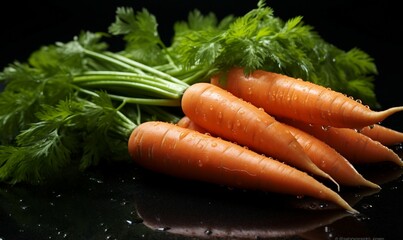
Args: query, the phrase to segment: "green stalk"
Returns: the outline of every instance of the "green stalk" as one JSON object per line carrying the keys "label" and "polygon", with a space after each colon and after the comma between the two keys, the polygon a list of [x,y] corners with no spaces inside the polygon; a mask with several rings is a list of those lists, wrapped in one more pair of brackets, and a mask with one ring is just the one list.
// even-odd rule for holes
{"label": "green stalk", "polygon": [[109,97],[113,100],[115,100],[133,104],[138,104],[147,105],[158,106],[177,107],[181,105],[180,99],[165,99],[145,98],[138,98],[119,96],[121,95],[108,94]]}
{"label": "green stalk", "polygon": [[124,56],[109,52],[106,52],[105,55],[110,57],[121,61],[132,66],[143,70],[153,74],[167,80],[184,86],[186,87],[189,85],[182,81],[170,75],[163,72],[159,71],[152,67],[143,64],[128,58],[124,57]]}
{"label": "green stalk", "polygon": [[87,82],[95,80],[109,80],[114,82],[118,80],[122,81],[135,82],[142,83],[161,88],[172,93],[181,95],[186,88],[185,86],[170,82],[155,76],[152,76],[144,74],[138,74],[129,72],[107,71],[90,71],[83,74],[84,75],[75,76],[73,81],[80,83]]}

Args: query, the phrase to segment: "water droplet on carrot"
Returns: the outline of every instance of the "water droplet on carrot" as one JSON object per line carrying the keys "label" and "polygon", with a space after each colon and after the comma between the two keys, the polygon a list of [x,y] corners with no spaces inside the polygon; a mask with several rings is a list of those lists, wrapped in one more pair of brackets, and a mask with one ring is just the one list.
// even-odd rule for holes
{"label": "water droplet on carrot", "polygon": [[326,131],[331,127],[329,126],[321,126],[321,129],[325,131]]}
{"label": "water droplet on carrot", "polygon": [[182,131],[179,135],[179,138],[180,140],[184,138],[187,134],[183,132]]}

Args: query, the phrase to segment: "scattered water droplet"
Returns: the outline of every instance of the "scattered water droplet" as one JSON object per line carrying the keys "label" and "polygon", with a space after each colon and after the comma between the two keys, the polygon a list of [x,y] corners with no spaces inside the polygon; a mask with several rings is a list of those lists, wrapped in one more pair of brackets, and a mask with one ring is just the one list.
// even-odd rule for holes
{"label": "scattered water droplet", "polygon": [[363,205],[362,203],[362,208],[365,209],[373,208],[372,207],[372,205],[370,204],[364,203]]}
{"label": "scattered water droplet", "polygon": [[360,222],[369,220],[371,219],[367,216],[360,214],[359,214],[356,216],[354,217],[358,220],[356,221],[360,221]]}
{"label": "scattered water droplet", "polygon": [[162,231],[166,231],[172,229],[169,227],[160,227],[155,230]]}
{"label": "scattered water droplet", "polygon": [[103,181],[99,179],[91,177],[91,178],[88,179],[92,181],[93,181],[100,184],[104,182]]}

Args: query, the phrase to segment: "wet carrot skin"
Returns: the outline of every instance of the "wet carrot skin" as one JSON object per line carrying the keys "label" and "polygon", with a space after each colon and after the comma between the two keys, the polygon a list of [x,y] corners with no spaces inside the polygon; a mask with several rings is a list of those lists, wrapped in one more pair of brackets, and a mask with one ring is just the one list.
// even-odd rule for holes
{"label": "wet carrot skin", "polygon": [[391,146],[403,143],[403,133],[379,124],[374,124],[374,125],[366,127],[363,128],[358,131],[374,140],[378,141],[384,145],[387,146]]}
{"label": "wet carrot skin", "polygon": [[186,116],[199,126],[214,135],[250,148],[255,151],[280,160],[299,169],[321,176],[325,178],[330,178],[330,176],[318,168],[305,153],[303,149],[286,127],[264,111],[241,99],[221,88],[208,83],[197,83],[188,88],[183,95],[182,100],[182,109]]}
{"label": "wet carrot skin", "polygon": [[256,106],[264,108],[266,112],[274,116],[289,118],[313,124],[328,126],[355,128],[359,129],[363,127],[378,123],[394,113],[403,110],[403,107],[398,107],[392,108],[379,112],[373,111],[359,102],[340,93],[301,79],[297,79],[280,74],[259,70],[254,71],[250,75],[246,76],[242,68],[233,68],[225,74],[215,76],[211,79],[211,83],[219,86],[227,90],[246,101],[250,102]]}
{"label": "wet carrot skin", "polygon": [[[347,186],[364,186],[374,188],[378,188],[380,186],[367,180],[358,172],[352,164],[334,149],[324,142],[305,132],[297,128],[287,125],[294,136],[314,163],[320,168],[331,176],[339,184]],[[207,133],[207,131],[193,122],[185,115],[177,124],[179,126],[197,131],[203,133]]]}
{"label": "wet carrot skin", "polygon": [[356,212],[338,194],[306,173],[273,159],[259,154],[233,143],[172,124],[163,122],[145,122],[138,126],[131,135],[128,142],[128,150],[131,157],[135,162],[144,167],[151,170],[176,177],[202,181],[244,189],[249,189],[267,191],[296,195],[304,195],[332,202],[351,212]]}
{"label": "wet carrot skin", "polygon": [[296,137],[297,141],[301,144],[308,155],[316,165],[335,179],[339,183],[342,185],[351,186],[364,186],[374,188],[380,188],[378,185],[369,181],[362,176],[348,160],[333,148],[324,142],[310,134],[300,129],[295,127],[289,126],[292,134]]}
{"label": "wet carrot skin", "polygon": [[354,129],[347,128],[325,127],[317,125],[311,125],[301,122],[290,120],[282,119],[282,121],[286,121],[287,123],[304,131],[314,136],[323,141],[332,147],[342,155],[350,162],[357,165],[376,163],[389,161],[402,167],[403,165],[402,159],[391,149],[377,141],[376,141],[365,135],[360,133]]}

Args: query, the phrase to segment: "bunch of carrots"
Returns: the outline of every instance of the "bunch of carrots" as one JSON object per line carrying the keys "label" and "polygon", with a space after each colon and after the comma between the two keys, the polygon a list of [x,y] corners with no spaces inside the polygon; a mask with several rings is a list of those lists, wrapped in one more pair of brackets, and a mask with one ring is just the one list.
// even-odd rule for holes
{"label": "bunch of carrots", "polygon": [[403,107],[397,107],[378,112],[370,109],[361,103],[340,93],[316,84],[275,73],[258,70],[246,75],[243,68],[234,68],[226,72],[212,77],[210,83],[196,83],[187,88],[181,100],[181,107],[185,116],[175,124],[156,121],[145,122],[136,127],[130,136],[128,147],[130,155],[135,162],[151,170],[183,178],[204,181],[244,189],[251,189],[303,196],[308,196],[335,203],[352,213],[357,212],[337,193],[321,181],[329,180],[337,185],[338,190],[342,186],[380,188],[378,185],[366,179],[356,170],[355,165],[385,161],[389,161],[401,167],[403,163],[398,155],[387,146],[403,142],[403,133],[378,125],[381,121],[396,112],[402,111]]}
{"label": "bunch of carrots", "polygon": [[[317,198],[334,203],[351,212],[356,212],[337,192],[342,186],[380,188],[377,184],[366,179],[355,169],[356,165],[387,161],[402,167],[403,163],[398,155],[388,147],[403,142],[403,133],[381,126],[380,122],[395,113],[403,110],[403,106],[376,112],[357,101],[341,93],[317,84],[312,81],[328,77],[327,81],[343,85],[341,78],[367,80],[367,74],[376,72],[376,68],[365,53],[355,50],[346,53],[324,42],[297,18],[284,22],[274,17],[271,10],[260,0],[257,8],[238,19],[229,17],[218,23],[214,15],[202,16],[197,10],[191,14],[188,23],[177,24],[173,45],[166,47],[156,32],[157,23],[153,15],[144,10],[136,14],[130,9],[118,8],[116,21],[108,28],[111,35],[123,35],[128,44],[125,50],[116,53],[109,51],[105,42],[101,41],[102,36],[107,34],[84,32],[69,42],[43,47],[32,54],[27,63],[13,63],[0,74],[0,83],[5,85],[0,95],[0,181],[12,182],[41,182],[45,177],[59,175],[65,167],[76,164],[81,171],[108,158],[131,160],[148,169],[177,177],[208,182],[243,189],[250,189]],[[181,115],[167,111],[165,107],[180,107]],[[370,89],[371,84],[365,81],[357,81],[359,85]],[[318,70],[314,67],[327,60],[330,67],[324,66]],[[298,79],[290,76],[314,76],[314,79]],[[339,77],[338,72],[349,73],[348,76]],[[337,186],[334,191],[326,181]],[[312,48],[324,51],[309,52]],[[334,65],[333,59],[338,59],[339,64]],[[363,96],[371,95],[364,91]]]}

